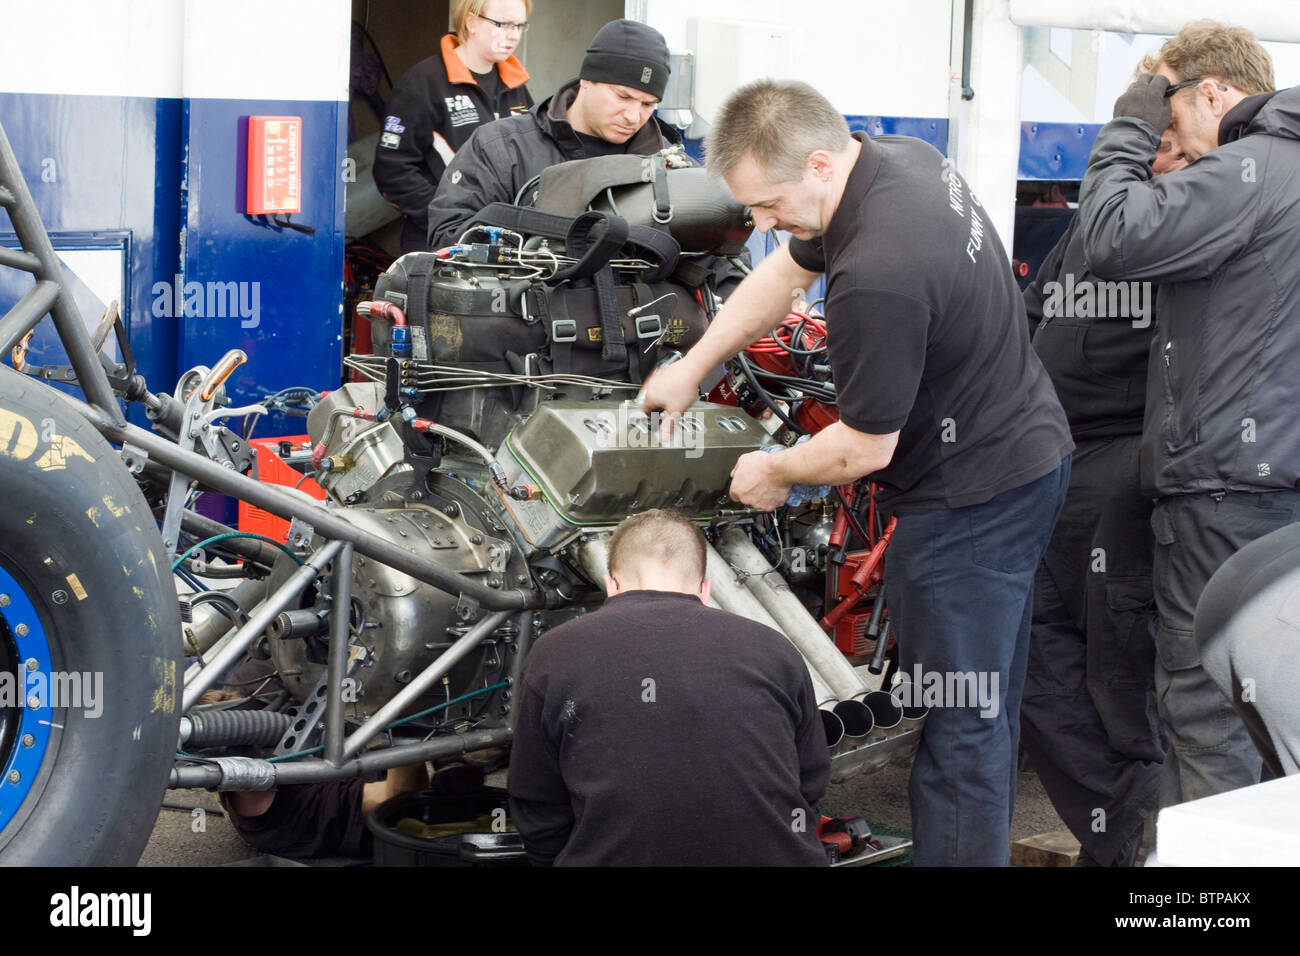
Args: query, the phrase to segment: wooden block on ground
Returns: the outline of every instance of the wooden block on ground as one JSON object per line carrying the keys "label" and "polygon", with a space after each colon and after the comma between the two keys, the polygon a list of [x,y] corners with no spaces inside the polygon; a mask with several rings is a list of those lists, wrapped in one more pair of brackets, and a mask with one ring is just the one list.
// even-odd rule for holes
{"label": "wooden block on ground", "polygon": [[1011,847],[1010,862],[1012,866],[1053,867],[1071,867],[1077,859],[1080,851],[1080,845],[1067,828],[1040,834],[1014,842]]}

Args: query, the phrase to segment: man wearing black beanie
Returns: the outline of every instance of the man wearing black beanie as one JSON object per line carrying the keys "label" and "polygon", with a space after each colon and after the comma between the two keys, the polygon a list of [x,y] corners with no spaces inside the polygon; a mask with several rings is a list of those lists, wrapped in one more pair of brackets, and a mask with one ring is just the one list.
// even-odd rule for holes
{"label": "man wearing black beanie", "polygon": [[578,78],[567,83],[531,113],[505,118],[480,127],[449,163],[429,210],[429,248],[437,249],[456,242],[471,217],[491,202],[514,202],[520,190],[546,167],[565,161],[618,153],[649,155],[680,142],[679,133],[653,115],[670,74],[668,45],[661,34],[650,26],[623,18],[606,24],[596,35],[585,55]]}

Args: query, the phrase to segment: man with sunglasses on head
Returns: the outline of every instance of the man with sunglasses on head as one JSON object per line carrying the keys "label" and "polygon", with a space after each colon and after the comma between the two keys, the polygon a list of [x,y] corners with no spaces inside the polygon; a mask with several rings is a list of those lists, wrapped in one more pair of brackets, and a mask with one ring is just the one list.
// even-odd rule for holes
{"label": "man with sunglasses on head", "polygon": [[[1216,569],[1245,544],[1300,518],[1300,375],[1300,116],[1300,87],[1274,92],[1271,60],[1248,31],[1206,20],[1188,24],[1161,49],[1158,73],[1142,75],[1116,103],[1115,119],[1100,130],[1083,183],[1079,216],[1087,262],[1098,278],[1157,282],[1159,328],[1152,344],[1143,435],[1143,489],[1156,499],[1151,521],[1155,539],[1154,588],[1157,607],[1155,683],[1159,714],[1173,745],[1160,795],[1163,806],[1257,783],[1261,761],[1231,703],[1206,672],[1192,630],[1193,614],[1204,586]],[[1164,129],[1171,128],[1190,166],[1154,179],[1150,167]]]}

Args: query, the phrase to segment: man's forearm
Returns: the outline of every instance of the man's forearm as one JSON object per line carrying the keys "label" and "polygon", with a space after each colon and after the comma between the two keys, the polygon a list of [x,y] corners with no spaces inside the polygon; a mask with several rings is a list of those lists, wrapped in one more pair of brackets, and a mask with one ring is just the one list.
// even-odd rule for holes
{"label": "man's forearm", "polygon": [[748,345],[769,332],[786,316],[795,301],[804,297],[804,292],[818,274],[803,269],[794,262],[786,248],[782,247],[766,257],[759,265],[732,293],[705,334],[683,359],[701,379],[713,368],[735,355]]}
{"label": "man's forearm", "polygon": [[855,431],[837,421],[820,432],[806,442],[773,455],[773,467],[776,477],[791,485],[846,484],[882,469],[890,463],[897,441],[897,434],[878,436]]}
{"label": "man's forearm", "polygon": [[1133,268],[1126,254],[1150,239],[1142,235],[1142,219],[1153,218],[1154,205],[1146,191],[1129,189],[1135,184],[1151,182],[1152,177],[1150,167],[1159,145],[1159,136],[1149,124],[1130,117],[1121,117],[1102,127],[1094,144],[1080,189],[1077,217],[1083,238],[1085,256],[1094,275],[1104,279],[1126,279]]}

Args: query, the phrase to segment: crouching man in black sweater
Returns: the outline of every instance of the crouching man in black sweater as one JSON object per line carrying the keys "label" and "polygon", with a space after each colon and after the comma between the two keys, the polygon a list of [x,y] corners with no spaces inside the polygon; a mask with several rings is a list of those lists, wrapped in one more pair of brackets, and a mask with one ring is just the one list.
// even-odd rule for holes
{"label": "crouching man in black sweater", "polygon": [[705,542],[698,528],[676,513],[652,510],[624,520],[609,542],[608,601],[599,611],[557,627],[534,647],[523,678],[509,777],[510,810],[534,865],[826,865],[816,833],[819,801],[829,780],[829,756],[808,673],[800,655],[781,633],[706,605],[711,585],[705,577]]}

